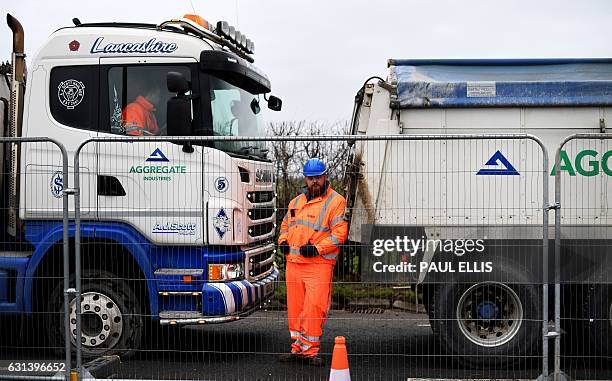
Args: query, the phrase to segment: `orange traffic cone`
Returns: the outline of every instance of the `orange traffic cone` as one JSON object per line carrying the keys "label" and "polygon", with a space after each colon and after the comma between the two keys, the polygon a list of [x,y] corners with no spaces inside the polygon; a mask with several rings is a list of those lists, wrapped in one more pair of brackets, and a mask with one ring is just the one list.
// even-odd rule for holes
{"label": "orange traffic cone", "polygon": [[345,337],[341,336],[337,336],[335,339],[335,343],[333,351],[331,369],[330,374],[329,381],[351,381],[350,374],[348,363],[348,356],[346,347],[345,343],[346,343]]}

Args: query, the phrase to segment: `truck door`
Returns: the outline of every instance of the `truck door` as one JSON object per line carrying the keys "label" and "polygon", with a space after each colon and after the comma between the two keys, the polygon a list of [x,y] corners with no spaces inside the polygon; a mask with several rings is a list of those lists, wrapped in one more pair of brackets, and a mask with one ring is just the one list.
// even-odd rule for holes
{"label": "truck door", "polygon": [[[98,218],[102,221],[122,222],[136,229],[150,241],[159,244],[203,244],[202,193],[202,171],[203,149],[197,145],[188,150],[181,144],[157,141],[153,142],[106,142],[98,144]],[[193,84],[192,93],[199,93],[198,70],[196,64],[167,58],[131,58],[101,58],[101,96],[103,100],[100,136],[112,137],[125,136],[141,137],[152,136],[166,136],[166,101],[174,95],[167,91],[166,78],[168,72],[180,72]]]}
{"label": "truck door", "polygon": [[[51,137],[62,143],[68,152],[70,186],[74,186],[74,173],[73,160],[75,152],[83,141],[97,135],[98,121],[98,70],[97,59],[80,59],[77,66],[74,59],[42,60],[29,73],[27,94],[24,104],[24,123],[22,135],[26,137]],[[59,149],[52,143],[30,143],[22,145],[21,153],[20,198],[20,215],[22,219],[58,219],[62,217],[62,192],[64,188],[61,154]],[[90,160],[81,167],[81,194],[87,194],[91,182],[87,179],[88,165],[95,165],[94,161]],[[81,214],[87,216],[95,207],[95,200],[83,196],[81,203]]]}

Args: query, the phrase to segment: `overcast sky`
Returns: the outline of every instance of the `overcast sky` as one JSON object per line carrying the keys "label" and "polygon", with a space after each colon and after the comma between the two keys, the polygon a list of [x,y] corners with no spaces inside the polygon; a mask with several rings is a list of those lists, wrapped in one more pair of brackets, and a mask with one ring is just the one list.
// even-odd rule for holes
{"label": "overcast sky", "polygon": [[[386,62],[388,58],[511,58],[554,57],[612,57],[612,0],[552,1],[439,0],[404,1],[398,0],[312,0],[308,1],[274,0],[149,0],[145,1],[111,0],[96,1],[40,0],[3,0],[2,10],[17,17],[25,28],[26,52],[30,60],[52,31],[62,26],[72,25],[72,17],[78,17],[82,22],[123,21],[156,23],[194,11],[210,21],[226,20],[235,25],[256,43],[255,63],[270,76],[274,93],[284,100],[284,110],[279,113],[268,113],[269,118],[277,119],[338,120],[349,119],[355,93],[365,79],[372,75],[386,76]],[[3,21],[0,34],[0,60],[9,59],[11,44],[10,30]]]}

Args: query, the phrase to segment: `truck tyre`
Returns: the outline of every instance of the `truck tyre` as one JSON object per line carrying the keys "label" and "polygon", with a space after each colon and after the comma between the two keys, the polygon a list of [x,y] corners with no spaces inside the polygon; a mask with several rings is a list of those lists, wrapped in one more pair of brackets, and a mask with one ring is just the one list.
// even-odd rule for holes
{"label": "truck tyre", "polygon": [[453,283],[437,286],[430,305],[430,317],[432,329],[446,353],[458,358],[462,364],[475,367],[488,366],[508,366],[536,353],[541,337],[541,292],[525,274],[507,266],[500,266],[494,272],[494,279],[502,279],[507,282],[485,281],[474,284]]}
{"label": "truck tyre", "polygon": [[[144,327],[144,319],[141,306],[136,295],[128,283],[107,272],[86,270],[82,275],[81,306],[81,344],[83,358],[90,359],[110,355],[120,355],[125,358],[133,355],[140,346]],[[63,284],[59,284],[53,292],[49,300],[49,310],[55,313],[46,314],[49,318],[48,325],[48,335],[51,345],[58,347],[64,347],[63,298]],[[76,297],[70,301],[70,324],[72,347],[75,351],[76,333]]]}
{"label": "truck tyre", "polygon": [[586,297],[584,314],[588,327],[589,341],[596,352],[601,355],[608,355],[612,353],[612,286],[608,285],[596,285],[591,287]]}

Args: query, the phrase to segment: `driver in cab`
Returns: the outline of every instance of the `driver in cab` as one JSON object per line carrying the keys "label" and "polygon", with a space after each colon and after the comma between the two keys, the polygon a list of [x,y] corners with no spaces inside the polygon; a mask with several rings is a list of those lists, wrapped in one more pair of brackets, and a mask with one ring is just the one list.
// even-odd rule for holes
{"label": "driver in cab", "polygon": [[144,136],[159,135],[161,131],[156,118],[156,109],[155,105],[159,103],[161,99],[161,91],[159,87],[155,86],[150,86],[137,93],[141,93],[134,100],[125,107],[122,113],[122,121],[126,135],[135,136]]}

